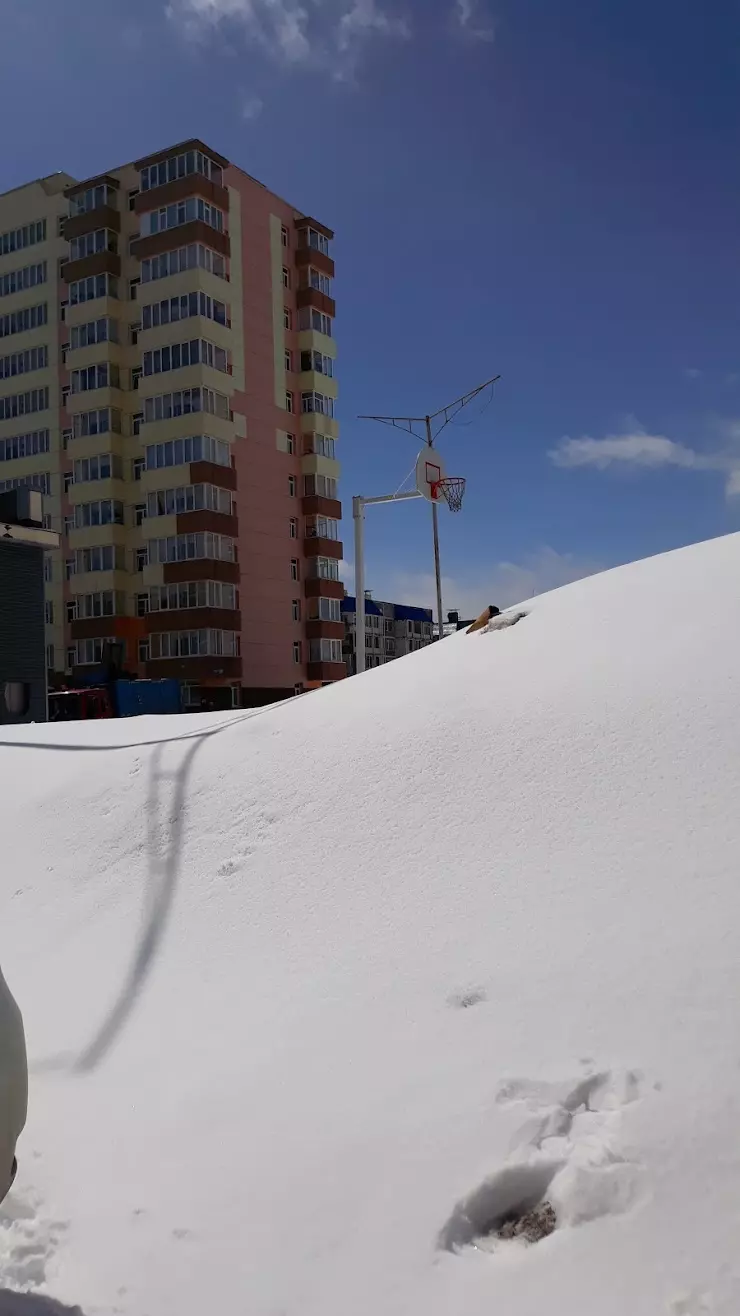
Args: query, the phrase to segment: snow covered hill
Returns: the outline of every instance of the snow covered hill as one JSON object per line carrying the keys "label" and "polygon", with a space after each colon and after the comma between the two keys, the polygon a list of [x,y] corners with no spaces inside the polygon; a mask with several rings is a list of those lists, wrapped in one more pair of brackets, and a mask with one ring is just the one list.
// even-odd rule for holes
{"label": "snow covered hill", "polygon": [[[637,1316],[738,1316],[740,1299],[740,536],[728,537],[582,581],[527,605],[529,615],[513,628],[454,638],[347,683],[258,713],[5,730],[0,756],[0,960],[25,1014],[31,1065],[31,1107],[15,1189],[0,1212],[0,1288],[35,1296],[0,1295],[0,1312],[36,1316],[41,1293],[93,1316]],[[500,1221],[548,1202],[557,1227],[536,1243],[496,1237]]]}

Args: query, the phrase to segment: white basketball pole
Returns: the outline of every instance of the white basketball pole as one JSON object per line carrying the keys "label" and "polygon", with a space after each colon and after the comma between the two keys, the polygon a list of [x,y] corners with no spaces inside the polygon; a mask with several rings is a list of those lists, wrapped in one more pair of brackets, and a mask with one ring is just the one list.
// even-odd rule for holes
{"label": "white basketball pole", "polygon": [[[462,410],[486,389],[492,388],[501,376],[496,375],[433,414],[424,416],[396,416],[362,415],[357,418],[377,421],[403,431],[418,439],[422,437],[413,426],[425,424],[424,442],[431,451],[435,439],[439,434],[455,417]],[[443,624],[437,501],[432,501],[432,514],[436,591],[439,632],[438,639],[442,639],[444,633]],[[369,500],[365,502],[376,501],[388,501],[388,499]]]}
{"label": "white basketball pole", "polygon": [[[442,594],[440,555],[437,499],[432,501],[432,517],[436,596],[438,624],[439,628],[438,639],[443,639],[443,626]],[[433,446],[433,439],[430,416],[425,416],[427,444],[431,452]]]}
{"label": "white basketball pole", "polygon": [[365,637],[366,633],[365,620],[364,557],[364,508],[368,505],[401,501],[423,497],[418,491],[370,497],[354,496],[352,500],[354,524],[356,618],[355,635],[356,670],[357,675],[365,671]]}

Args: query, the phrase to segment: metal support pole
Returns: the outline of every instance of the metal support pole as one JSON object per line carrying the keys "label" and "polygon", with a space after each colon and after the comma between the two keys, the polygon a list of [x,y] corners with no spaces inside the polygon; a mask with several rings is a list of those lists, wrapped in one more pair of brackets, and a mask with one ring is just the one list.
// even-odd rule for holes
{"label": "metal support pole", "polygon": [[[438,521],[438,508],[435,500],[432,504],[432,517],[436,596],[438,623],[438,639],[443,639],[442,591]],[[433,439],[430,416],[425,416],[426,436],[427,445],[431,449],[433,445]]]}
{"label": "metal support pole", "polygon": [[364,582],[364,500],[358,496],[353,496],[353,505],[355,558],[355,585],[356,607],[355,646],[355,672],[359,674],[365,672],[365,605]]}

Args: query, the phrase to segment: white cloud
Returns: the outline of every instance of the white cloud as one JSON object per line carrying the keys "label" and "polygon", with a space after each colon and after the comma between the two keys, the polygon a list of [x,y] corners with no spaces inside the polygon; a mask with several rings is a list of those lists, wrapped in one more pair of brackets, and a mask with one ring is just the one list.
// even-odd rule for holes
{"label": "white cloud", "polygon": [[669,465],[688,467],[696,466],[698,458],[694,451],[663,436],[638,432],[628,434],[597,439],[586,436],[577,439],[565,437],[549,455],[554,464],[563,467],[594,466],[602,470],[614,464],[623,463],[654,468]]}
{"label": "white cloud", "polygon": [[263,101],[258,95],[252,94],[248,94],[243,97],[241,104],[241,117],[246,121],[251,121],[257,118],[263,110]]}
{"label": "white cloud", "polygon": [[459,27],[467,37],[481,41],[493,41],[495,36],[495,27],[491,21],[481,17],[479,0],[455,0],[454,9],[454,14]]}
{"label": "white cloud", "polygon": [[740,452],[738,448],[738,423],[734,422],[724,426],[724,434],[730,446],[722,449],[700,451],[661,435],[652,435],[636,427],[627,433],[598,439],[588,436],[577,438],[564,437],[548,455],[554,464],[563,468],[591,467],[602,471],[611,468],[636,468],[656,470],[673,467],[702,472],[713,471],[725,476],[725,489],[728,497],[740,494]]}
{"label": "white cloud", "polygon": [[[471,572],[452,577],[442,577],[443,613],[457,608],[462,617],[475,617],[490,603],[503,608],[605,569],[604,564],[568,553],[562,554],[549,547],[543,547],[516,562],[500,561],[483,570],[478,562]],[[368,583],[376,599],[432,608],[436,614],[436,591],[433,573],[399,572],[377,572]],[[353,589],[354,572],[350,563],[342,562],[341,576],[349,594]]]}
{"label": "white cloud", "polygon": [[239,26],[250,44],[258,45],[273,58],[287,64],[313,67],[323,72],[331,71],[336,78],[346,77],[352,72],[361,48],[371,38],[399,39],[409,36],[409,28],[405,19],[391,12],[376,0],[292,0],[168,0],[165,12],[172,23],[181,27],[189,36],[199,38],[212,36],[223,26]]}

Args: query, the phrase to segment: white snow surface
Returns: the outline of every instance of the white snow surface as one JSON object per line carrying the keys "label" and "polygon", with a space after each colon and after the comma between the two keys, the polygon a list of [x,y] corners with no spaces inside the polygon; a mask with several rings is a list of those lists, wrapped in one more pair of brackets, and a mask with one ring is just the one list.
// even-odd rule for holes
{"label": "white snow surface", "polygon": [[[33,1316],[79,1307],[84,1316],[545,1316],[738,1316],[740,1304],[740,536],[730,536],[585,580],[530,602],[517,626],[450,640],[334,687],[259,712],[1,729],[0,958],[25,1016],[31,1071],[30,1118],[19,1147],[19,1179],[0,1212],[0,1313]],[[556,1231],[533,1245],[483,1236],[491,1221],[515,1206],[547,1199],[556,1209]]]}

